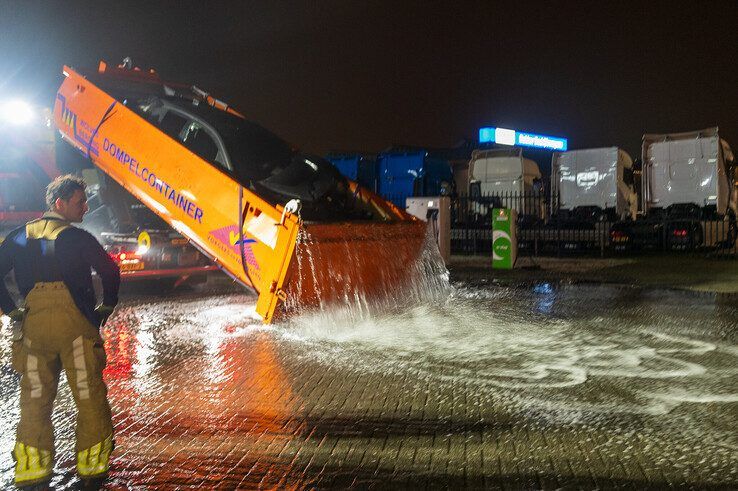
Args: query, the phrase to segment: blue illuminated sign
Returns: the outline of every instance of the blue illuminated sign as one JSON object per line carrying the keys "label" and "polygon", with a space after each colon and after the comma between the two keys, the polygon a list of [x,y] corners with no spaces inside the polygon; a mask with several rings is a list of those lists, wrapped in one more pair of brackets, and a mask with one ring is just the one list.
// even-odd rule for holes
{"label": "blue illuminated sign", "polygon": [[564,138],[540,135],[502,128],[487,127],[479,129],[479,143],[496,143],[504,145],[529,147],[536,148],[560,151],[566,151],[568,148],[568,140]]}

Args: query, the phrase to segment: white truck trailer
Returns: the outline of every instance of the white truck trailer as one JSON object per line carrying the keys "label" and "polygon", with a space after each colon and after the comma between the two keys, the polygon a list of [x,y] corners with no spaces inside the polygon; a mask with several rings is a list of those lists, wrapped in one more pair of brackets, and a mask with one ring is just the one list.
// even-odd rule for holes
{"label": "white truck trailer", "polygon": [[616,223],[611,230],[611,241],[616,249],[659,247],[681,250],[689,250],[701,247],[735,247],[736,235],[736,194],[733,182],[734,157],[729,145],[719,137],[718,127],[698,131],[672,134],[644,134],[642,149],[643,171],[643,217],[635,222]]}
{"label": "white truck trailer", "polygon": [[625,151],[616,147],[607,147],[554,153],[552,157],[551,194],[551,209],[555,211],[560,219],[606,219],[612,221],[616,220],[635,219],[638,205],[633,180],[633,161]]}

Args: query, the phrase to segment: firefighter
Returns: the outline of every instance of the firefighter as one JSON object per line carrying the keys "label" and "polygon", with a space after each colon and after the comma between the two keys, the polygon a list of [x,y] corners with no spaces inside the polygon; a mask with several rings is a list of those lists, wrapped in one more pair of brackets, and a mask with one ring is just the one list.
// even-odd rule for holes
{"label": "firefighter", "polygon": [[[107,475],[113,444],[113,430],[106,388],[102,375],[106,362],[103,343],[99,330],[116,305],[120,280],[118,267],[92,235],[70,224],[80,222],[87,211],[84,180],[66,174],[55,179],[47,188],[46,199],[49,211],[42,216],[11,232],[0,246],[0,309],[9,316],[13,325],[13,368],[21,374],[20,416],[13,456],[15,463],[15,484],[21,487],[47,482],[51,477],[54,458],[54,447],[51,415],[61,370],[65,371],[78,411],[76,434],[77,473],[84,482],[99,482]],[[17,286],[24,300],[22,306],[16,306],[3,279],[10,270],[14,271]],[[102,280],[103,300],[97,307],[91,275],[92,267]]]}

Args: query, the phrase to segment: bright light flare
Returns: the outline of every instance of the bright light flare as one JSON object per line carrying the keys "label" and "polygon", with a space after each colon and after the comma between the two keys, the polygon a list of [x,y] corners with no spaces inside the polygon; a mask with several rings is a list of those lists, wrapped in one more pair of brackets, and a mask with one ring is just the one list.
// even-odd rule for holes
{"label": "bright light flare", "polygon": [[25,125],[31,122],[34,116],[34,110],[29,104],[21,100],[12,100],[0,103],[0,119],[1,121],[15,125]]}

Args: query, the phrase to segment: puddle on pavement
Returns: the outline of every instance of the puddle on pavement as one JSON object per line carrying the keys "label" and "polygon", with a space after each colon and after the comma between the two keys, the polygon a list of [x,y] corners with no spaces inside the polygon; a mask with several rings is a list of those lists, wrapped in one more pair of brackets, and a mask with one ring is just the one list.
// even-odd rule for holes
{"label": "puddle on pavement", "polygon": [[[167,417],[162,418],[161,433],[182,441],[184,452],[204,413],[217,419],[220,409],[237,408],[259,424],[286,442],[293,438],[290,367],[308,365],[359,378],[379,374],[408,382],[407,390],[443,390],[481,407],[500,406],[532,425],[586,425],[596,428],[604,425],[622,436],[617,442],[638,440],[658,446],[671,427],[714,452],[717,445],[724,450],[723,460],[738,449],[735,431],[738,403],[736,324],[738,306],[719,297],[667,291],[645,291],[607,286],[537,284],[530,288],[471,285],[463,282],[454,284],[448,295],[408,306],[402,302],[371,307],[337,309],[299,316],[269,327],[254,322],[255,296],[238,294],[181,296],[175,299],[127,299],[105,329],[110,396],[120,420],[149,424],[172,409],[169,404],[191,405],[192,431],[179,418],[177,428],[167,428]],[[9,366],[9,347],[2,347],[2,407],[0,453],[6,456],[12,447],[17,411],[17,382]],[[68,390],[61,390],[54,421],[67,425],[59,444],[60,455],[73,455],[70,421],[73,416]],[[247,359],[238,346],[246,344],[256,348]],[[656,418],[662,426],[643,425],[641,418]],[[603,446],[600,451],[622,453],[620,448]],[[57,483],[61,490],[71,483],[68,476]],[[132,470],[137,463],[132,459],[126,465]],[[2,472],[9,479],[10,467]]]}
{"label": "puddle on pavement", "polygon": [[[475,386],[475,390],[514,396],[523,405],[573,412],[666,414],[681,403],[738,402],[735,338],[736,307],[716,305],[714,299],[677,292],[648,292],[605,286],[555,286],[543,283],[530,289],[492,287],[481,289],[458,284],[445,302],[418,305],[403,311],[367,315],[357,319],[353,311],[336,311],[295,318],[277,328],[279,336],[288,342],[304,345],[302,356],[315,358],[328,365],[345,366],[356,371],[412,373],[421,378],[452,384],[461,382]],[[593,382],[599,390],[586,390]]]}

